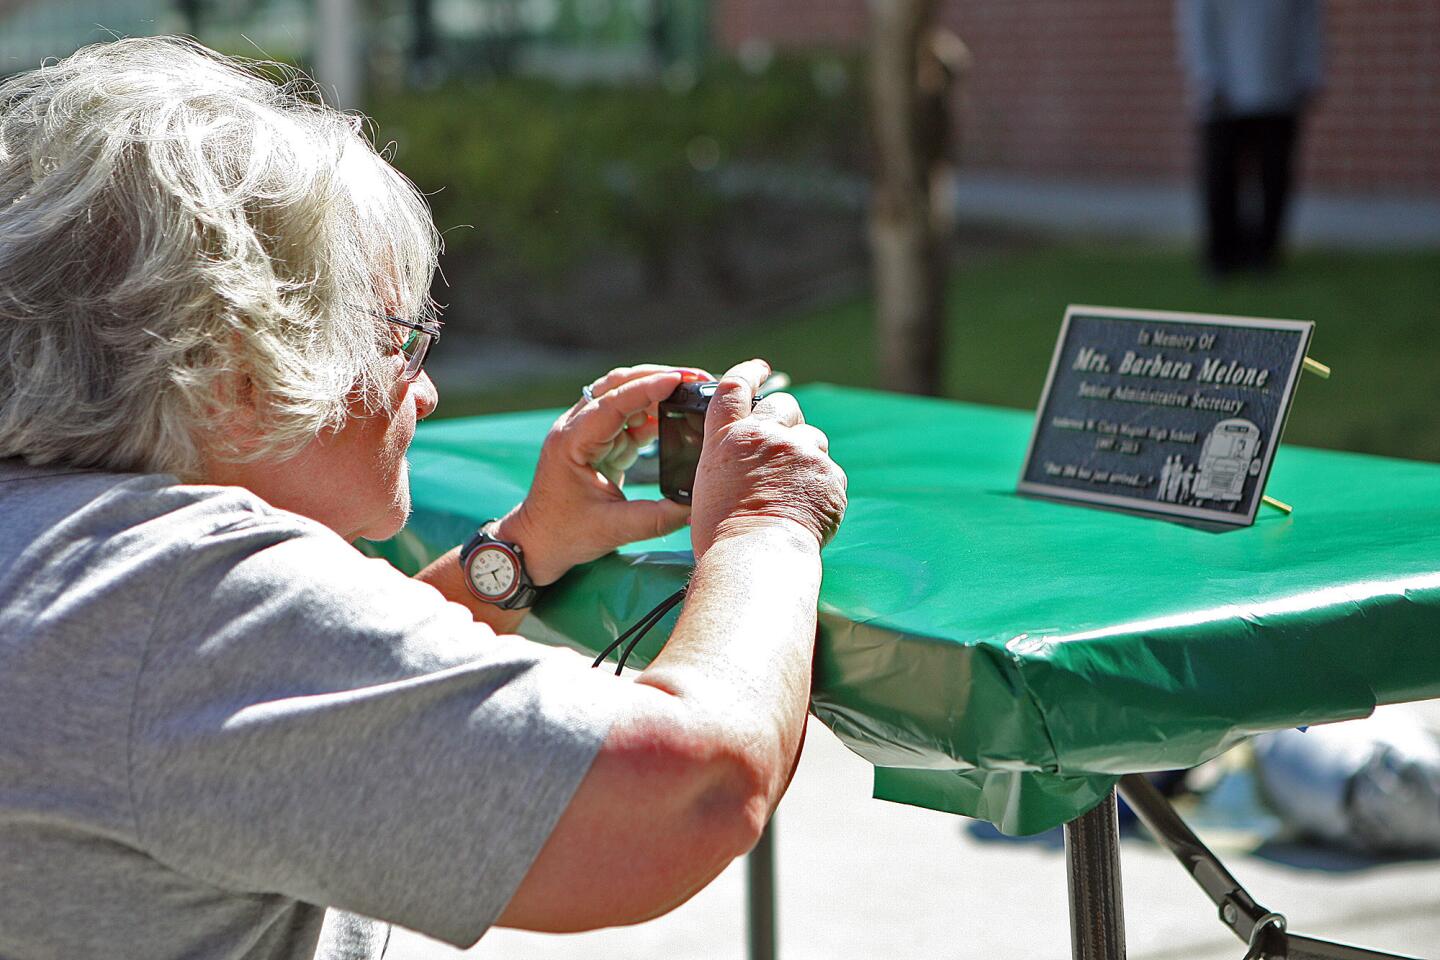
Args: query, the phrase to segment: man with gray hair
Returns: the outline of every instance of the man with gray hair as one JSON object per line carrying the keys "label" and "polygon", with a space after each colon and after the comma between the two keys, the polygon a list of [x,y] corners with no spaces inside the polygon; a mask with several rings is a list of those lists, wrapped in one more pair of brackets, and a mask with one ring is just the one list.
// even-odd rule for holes
{"label": "man with gray hair", "polygon": [[[358,553],[348,541],[394,535],[410,508],[404,451],[438,398],[423,363],[442,330],[428,295],[439,243],[423,199],[360,135],[357,122],[326,107],[303,80],[274,78],[184,40],[138,39],[97,46],[0,84],[0,730],[0,957],[364,958],[382,953],[389,922],[468,946],[494,923],[555,932],[642,921],[679,905],[754,843],[789,781],[804,732],[822,548],[844,514],[844,476],[789,395],[751,402],[769,366],[742,362],[719,381],[691,508],[624,497],[622,472],[654,434],[656,405],[682,381],[682,370],[650,364],[615,370],[594,382],[549,432],[528,497],[412,579]],[[528,603],[575,564],[689,523],[697,563],[685,610],[661,656],[632,679],[592,671],[581,657],[512,636]]]}

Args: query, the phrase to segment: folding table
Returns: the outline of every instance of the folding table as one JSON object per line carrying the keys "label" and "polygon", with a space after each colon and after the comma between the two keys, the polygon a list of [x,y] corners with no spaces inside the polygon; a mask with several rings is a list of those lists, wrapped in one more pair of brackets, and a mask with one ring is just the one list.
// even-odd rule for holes
{"label": "folding table", "polygon": [[[1282,446],[1270,479],[1270,492],[1295,505],[1292,516],[1264,512],[1252,527],[1216,533],[1155,519],[1019,497],[1014,489],[1032,423],[1029,413],[822,385],[793,391],[849,476],[849,512],[838,536],[825,550],[813,712],[875,769],[875,796],[989,820],[1008,834],[1034,833],[1065,823],[1074,957],[1117,958],[1125,955],[1114,805],[1117,782],[1143,820],[1186,866],[1254,957],[1390,957],[1298,936],[1241,889],[1137,773],[1197,765],[1258,732],[1365,716],[1380,704],[1440,696],[1440,465]],[[411,572],[523,498],[554,410],[424,423],[411,450],[414,515],[401,535],[373,550]],[[533,638],[595,652],[685,582],[692,564],[687,531],[625,549],[570,573],[537,607],[522,629]],[[653,658],[674,622],[673,613],[637,648],[636,666]],[[655,487],[637,486],[631,495],[656,497]]]}

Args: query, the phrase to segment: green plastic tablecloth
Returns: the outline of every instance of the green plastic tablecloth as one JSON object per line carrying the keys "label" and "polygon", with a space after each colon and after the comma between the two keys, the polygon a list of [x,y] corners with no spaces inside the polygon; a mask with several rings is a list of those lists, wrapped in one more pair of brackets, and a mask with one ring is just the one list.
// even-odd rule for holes
{"label": "green plastic tablecloth", "polygon": [[[983,818],[1009,833],[1034,833],[1073,818],[1100,801],[1120,773],[1193,766],[1256,732],[1367,715],[1378,703],[1440,697],[1440,465],[1287,447],[1278,453],[1268,490],[1296,507],[1291,517],[1266,509],[1253,527],[1214,534],[1169,522],[1019,497],[1013,492],[1033,420],[1027,413],[827,386],[795,389],[810,421],[826,431],[850,481],[848,517],[825,553],[813,710],[850,748],[876,765],[876,796]],[[520,500],[528,485],[542,439],[556,410],[422,424],[411,451],[414,516],[404,532],[375,550],[411,572]],[[691,565],[687,531],[629,548],[572,572],[537,607],[523,629],[536,638],[596,651],[685,581]],[[640,646],[636,660],[647,663],[667,635],[674,613]],[[654,487],[638,486],[631,496],[657,496]]]}

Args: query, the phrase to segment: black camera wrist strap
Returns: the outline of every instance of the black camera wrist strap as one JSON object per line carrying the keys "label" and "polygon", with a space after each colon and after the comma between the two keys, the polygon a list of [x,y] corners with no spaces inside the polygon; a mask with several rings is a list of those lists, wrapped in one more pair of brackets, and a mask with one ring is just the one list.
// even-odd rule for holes
{"label": "black camera wrist strap", "polygon": [[647,613],[638,621],[619,635],[616,639],[600,652],[592,664],[592,668],[599,667],[609,655],[622,645],[627,644],[617,660],[615,675],[620,676],[625,664],[640,641],[666,614],[684,599],[688,588],[688,584],[669,596]]}

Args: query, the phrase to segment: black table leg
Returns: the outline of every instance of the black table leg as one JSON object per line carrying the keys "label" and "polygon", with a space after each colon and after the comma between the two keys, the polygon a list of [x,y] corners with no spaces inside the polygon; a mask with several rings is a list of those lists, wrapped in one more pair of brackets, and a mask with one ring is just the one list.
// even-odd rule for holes
{"label": "black table leg", "polygon": [[1064,828],[1072,941],[1072,957],[1076,960],[1123,960],[1126,954],[1119,854],[1116,798],[1113,788],[1102,803],[1087,813],[1067,823]]}
{"label": "black table leg", "polygon": [[748,889],[747,893],[748,919],[748,960],[775,960],[776,950],[774,832],[773,816],[757,845],[752,849],[747,858]]}

